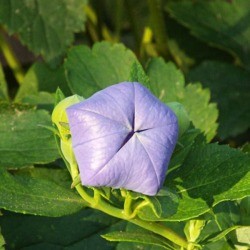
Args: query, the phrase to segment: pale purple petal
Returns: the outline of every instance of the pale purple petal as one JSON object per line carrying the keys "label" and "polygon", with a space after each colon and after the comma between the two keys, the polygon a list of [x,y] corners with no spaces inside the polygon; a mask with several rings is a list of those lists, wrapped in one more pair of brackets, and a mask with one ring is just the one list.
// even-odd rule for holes
{"label": "pale purple petal", "polygon": [[154,96],[145,87],[138,83],[123,82],[109,87],[95,94],[87,100],[71,106],[67,109],[67,113],[69,121],[74,151],[79,168],[82,184],[89,186],[107,186],[117,188],[123,188],[149,195],[155,195],[159,190],[163,184],[167,167],[178,137],[178,124],[176,116],[167,106],[162,103]]}

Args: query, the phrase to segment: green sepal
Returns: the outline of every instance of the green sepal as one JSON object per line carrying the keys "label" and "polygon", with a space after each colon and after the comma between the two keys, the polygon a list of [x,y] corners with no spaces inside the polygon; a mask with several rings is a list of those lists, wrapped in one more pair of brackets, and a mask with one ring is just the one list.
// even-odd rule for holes
{"label": "green sepal", "polygon": [[[66,112],[66,108],[67,108],[72,105],[80,102],[84,100],[83,98],[77,95],[73,95],[73,96],[68,97],[60,101],[55,107],[52,114],[52,122],[56,125],[58,129],[62,139],[68,139],[69,129],[64,126],[61,125],[63,124],[67,124],[68,122],[68,120]],[[61,94],[60,90],[57,90],[58,99],[59,97],[60,99]]]}
{"label": "green sepal", "polygon": [[146,206],[150,208],[151,212],[158,218],[160,218],[162,212],[161,205],[156,197],[152,196],[147,196],[140,193],[132,192],[133,191],[128,191],[128,195],[134,200],[138,200],[140,201],[136,203],[134,209],[134,213],[137,214],[142,208]]}
{"label": "green sepal", "polygon": [[55,94],[55,106],[64,99],[65,99],[65,95],[64,94],[59,87],[58,87]]}
{"label": "green sepal", "polygon": [[51,126],[44,125],[40,124],[36,125],[43,128],[45,128],[50,131],[54,133],[56,135],[60,136],[60,135],[58,131],[55,127]]}
{"label": "green sepal", "polygon": [[69,123],[63,122],[59,122],[59,123],[61,126],[62,127],[66,130],[70,131]]}
{"label": "green sepal", "polygon": [[71,185],[71,189],[75,188],[77,185],[81,184],[81,181],[79,173],[74,179]]}
{"label": "green sepal", "polygon": [[121,192],[121,196],[125,199],[124,204],[124,209],[126,213],[129,218],[133,218],[136,216],[143,220],[150,221],[164,221],[170,216],[175,213],[178,206],[178,197],[175,192],[163,187],[161,191],[155,196],[149,196],[139,193],[122,189]]}
{"label": "green sepal", "polygon": [[144,206],[138,208],[137,214],[140,219],[148,221],[162,221],[166,220],[171,216],[176,213],[179,203],[179,198],[176,192],[165,187],[164,187],[154,196],[146,196],[146,201],[148,201],[148,205]]}
{"label": "green sepal", "polygon": [[200,234],[206,223],[206,221],[204,220],[189,220],[186,224],[184,230],[184,232],[186,236],[188,241],[194,243],[195,243],[200,235]]}
{"label": "green sepal", "polygon": [[107,200],[110,200],[111,196],[111,188],[109,187],[88,187],[91,188],[96,194],[98,193],[99,195]]}
{"label": "green sepal", "polygon": [[52,121],[55,125],[57,127],[60,139],[57,142],[66,164],[70,172],[72,177],[77,176],[78,174],[78,169],[72,146],[72,142],[70,134],[70,129],[68,124],[68,120],[66,112],[66,108],[83,100],[85,99],[77,95],[75,95],[65,98],[64,97],[63,93],[58,88],[56,95],[56,102],[60,100],[61,100],[55,107],[52,114]]}
{"label": "green sepal", "polygon": [[75,164],[76,162],[72,148],[72,140],[70,139],[66,140],[61,140],[60,143],[61,150],[65,158],[70,165]]}

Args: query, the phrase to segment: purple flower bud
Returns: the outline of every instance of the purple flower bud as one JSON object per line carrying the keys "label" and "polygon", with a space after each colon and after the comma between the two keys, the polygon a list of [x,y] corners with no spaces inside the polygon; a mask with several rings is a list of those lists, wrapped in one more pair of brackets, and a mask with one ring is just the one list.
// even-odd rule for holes
{"label": "purple flower bud", "polygon": [[106,186],[116,188],[123,188],[149,195],[155,195],[159,190],[163,184],[167,167],[178,137],[178,123],[177,118],[171,109],[158,100],[150,91],[140,84],[135,82],[124,82],[109,87],[96,93],[91,97],[80,103],[72,105],[66,110],[69,122],[72,138],[73,148],[79,168],[81,180],[83,185],[92,186]]}

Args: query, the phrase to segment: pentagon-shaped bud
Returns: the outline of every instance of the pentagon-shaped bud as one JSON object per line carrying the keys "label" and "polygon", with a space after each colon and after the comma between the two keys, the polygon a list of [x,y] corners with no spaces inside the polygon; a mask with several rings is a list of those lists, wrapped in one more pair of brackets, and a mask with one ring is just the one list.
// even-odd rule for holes
{"label": "pentagon-shaped bud", "polygon": [[96,93],[89,98],[66,109],[72,138],[73,149],[79,168],[81,180],[83,185],[92,186],[106,186],[116,188],[123,188],[149,195],[155,195],[163,185],[167,168],[178,137],[178,122],[175,113],[152,94],[147,88],[136,82],[124,82],[109,87]]}

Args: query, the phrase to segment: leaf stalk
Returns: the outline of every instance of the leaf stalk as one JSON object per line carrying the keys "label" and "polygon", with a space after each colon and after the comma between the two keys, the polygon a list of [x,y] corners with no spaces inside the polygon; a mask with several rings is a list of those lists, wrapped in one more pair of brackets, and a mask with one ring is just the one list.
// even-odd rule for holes
{"label": "leaf stalk", "polygon": [[167,239],[173,242],[183,248],[186,249],[188,248],[188,242],[183,238],[170,229],[163,225],[159,222],[153,222],[141,220],[140,218],[130,218],[130,220],[124,210],[113,206],[100,198],[97,203],[95,198],[90,196],[86,191],[85,191],[83,186],[79,184],[79,185],[76,186],[76,189],[80,195],[89,205],[89,207],[99,210],[111,216],[116,217],[123,220],[126,220],[143,228],[162,236]]}
{"label": "leaf stalk", "polygon": [[155,37],[157,49],[161,56],[162,56],[166,59],[169,55],[168,47],[167,44],[168,38],[167,36],[165,22],[163,13],[162,2],[161,0],[148,0],[148,4],[150,15],[150,19],[151,27]]}

